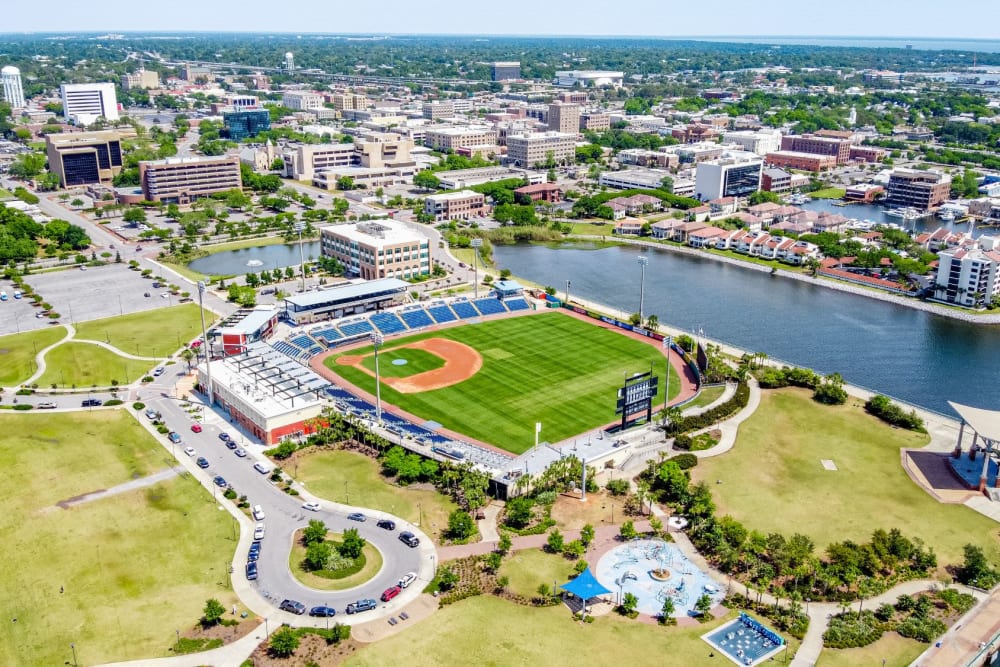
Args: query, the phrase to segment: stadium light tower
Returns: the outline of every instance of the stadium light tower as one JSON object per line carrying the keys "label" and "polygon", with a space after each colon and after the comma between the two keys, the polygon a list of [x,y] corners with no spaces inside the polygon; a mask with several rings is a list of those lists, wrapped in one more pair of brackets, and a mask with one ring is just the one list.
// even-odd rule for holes
{"label": "stadium light tower", "polygon": [[643,255],[644,256],[639,256],[637,260],[641,270],[640,287],[640,292],[639,311],[638,311],[640,322],[640,326],[642,325],[644,296],[644,281],[645,269],[648,264],[648,257]]}
{"label": "stadium light tower", "polygon": [[482,238],[473,238],[471,241],[471,246],[474,251],[474,291],[475,299],[478,299],[478,261],[479,249],[482,245]]}
{"label": "stadium light tower", "polygon": [[302,234],[305,228],[305,223],[301,220],[295,222],[293,229],[298,233],[300,254],[300,262],[302,286],[302,293],[307,289],[305,283],[306,277],[304,265],[304,252]]}
{"label": "stadium light tower", "polygon": [[213,387],[210,364],[211,362],[211,352],[206,330],[204,312],[203,300],[206,289],[206,285],[204,281],[198,281],[197,285],[199,297],[199,304],[203,337],[203,349],[205,350],[206,366],[206,370],[208,385],[207,390],[208,404],[208,408],[211,409],[213,402]]}
{"label": "stadium light tower", "polygon": [[380,379],[378,354],[379,348],[384,342],[384,338],[381,332],[373,331],[370,335],[374,347],[375,365],[376,391],[376,417],[378,425],[382,425],[382,412],[380,396]]}

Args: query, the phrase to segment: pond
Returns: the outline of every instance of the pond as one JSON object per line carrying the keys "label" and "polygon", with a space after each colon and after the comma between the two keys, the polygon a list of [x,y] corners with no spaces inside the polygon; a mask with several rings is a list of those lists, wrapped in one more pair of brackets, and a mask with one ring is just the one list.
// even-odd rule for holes
{"label": "pond", "polygon": [[[219,252],[192,261],[188,266],[191,270],[208,275],[240,275],[250,272],[258,272],[291,266],[297,266],[300,262],[300,253],[298,244],[286,244],[259,246]],[[317,258],[321,254],[320,241],[304,242],[302,252],[306,261]]]}

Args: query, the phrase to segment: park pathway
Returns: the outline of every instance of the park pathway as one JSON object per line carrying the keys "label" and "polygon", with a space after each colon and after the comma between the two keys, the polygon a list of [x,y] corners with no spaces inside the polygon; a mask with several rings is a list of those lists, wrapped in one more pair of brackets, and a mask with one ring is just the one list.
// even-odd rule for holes
{"label": "park pathway", "polygon": [[75,335],[76,331],[72,325],[67,323],[62,325],[67,331],[66,337],[48,346],[37,352],[35,358],[36,368],[36,372],[21,384],[24,385],[30,385],[36,382],[39,378],[43,376],[46,370],[46,364],[44,358],[47,352],[71,340]]}
{"label": "park pathway", "polygon": [[91,344],[99,346],[117,355],[131,360],[148,361],[152,361],[157,362],[162,361],[166,358],[156,357],[139,356],[125,352],[118,348],[106,342],[88,339],[74,339],[71,341],[61,341],[64,342],[74,342]]}

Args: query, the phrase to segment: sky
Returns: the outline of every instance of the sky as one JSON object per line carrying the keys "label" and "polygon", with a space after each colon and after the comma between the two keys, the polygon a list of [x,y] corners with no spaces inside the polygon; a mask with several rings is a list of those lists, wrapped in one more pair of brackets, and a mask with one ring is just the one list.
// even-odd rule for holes
{"label": "sky", "polygon": [[493,0],[488,3],[472,0],[370,0],[282,3],[266,0],[172,0],[168,3],[127,0],[99,0],[94,3],[75,0],[48,0],[38,5],[28,2],[6,2],[0,32],[45,31],[210,31],[435,34],[552,35],[641,35],[669,37],[783,35],[866,36],[1000,39],[1000,0],[964,0],[960,12],[939,0],[838,0],[820,3],[815,0],[628,0],[622,5],[604,0]]}

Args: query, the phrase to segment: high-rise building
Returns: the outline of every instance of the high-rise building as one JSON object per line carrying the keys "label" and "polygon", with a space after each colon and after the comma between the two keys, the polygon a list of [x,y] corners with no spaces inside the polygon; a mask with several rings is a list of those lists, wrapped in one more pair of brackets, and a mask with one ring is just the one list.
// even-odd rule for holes
{"label": "high-rise building", "polygon": [[12,108],[16,109],[25,107],[25,102],[21,78],[19,68],[12,66],[5,66],[0,71],[0,80],[2,83],[4,100],[8,102]]}
{"label": "high-rise building", "polygon": [[722,158],[698,163],[696,174],[696,197],[702,201],[708,201],[725,197],[745,197],[760,189],[763,164],[762,159],[753,153],[741,151],[729,151]]}
{"label": "high-rise building", "polygon": [[123,75],[121,81],[123,90],[146,89],[154,89],[159,88],[159,77],[158,72],[141,69],[133,73],[127,73]]}
{"label": "high-rise building", "polygon": [[290,109],[297,111],[315,110],[323,108],[323,98],[320,94],[309,91],[285,91],[282,96],[282,105]]}
{"label": "high-rise building", "polygon": [[558,102],[548,105],[548,129],[552,131],[571,134],[578,134],[580,127],[580,118],[581,110],[580,106],[576,104]]}
{"label": "high-rise building", "polygon": [[921,211],[925,211],[944,202],[949,197],[952,181],[951,176],[942,172],[934,170],[926,171],[898,168],[891,172],[887,189],[886,204],[892,207],[910,207]]}
{"label": "high-rise building", "polygon": [[491,64],[491,77],[492,81],[496,82],[508,80],[517,80],[521,78],[521,71],[520,62],[514,61],[508,61],[504,62],[495,62]]}
{"label": "high-rise building", "polygon": [[939,253],[939,263],[934,288],[934,299],[967,307],[980,308],[987,306],[1000,291],[1000,251],[985,251],[979,248],[951,248]]}
{"label": "high-rise building", "polygon": [[508,136],[506,140],[508,151],[507,161],[515,166],[529,168],[540,167],[549,162],[550,157],[555,164],[563,164],[575,162],[575,153],[577,133],[550,132],[534,133]]}
{"label": "high-rise building", "polygon": [[834,156],[838,165],[846,164],[849,160],[851,140],[811,135],[792,135],[782,137],[780,150]]}
{"label": "high-rise building", "polygon": [[270,130],[270,112],[265,109],[247,109],[245,110],[233,111],[224,113],[223,118],[226,136],[234,141],[240,141],[245,138],[255,136],[260,132]]}
{"label": "high-rise building", "polygon": [[87,132],[52,134],[46,136],[47,157],[50,171],[59,176],[60,184],[64,187],[96,183],[109,183],[121,170],[123,165],[120,135],[114,131],[102,131],[100,132]]}
{"label": "high-rise building", "polygon": [[386,278],[406,279],[429,274],[432,267],[431,247],[427,238],[401,223],[388,220],[378,220],[345,225],[341,224],[321,228],[321,247],[324,255],[335,258],[344,265],[348,274],[371,280]]}
{"label": "high-rise building", "polygon": [[170,158],[162,160],[139,162],[139,173],[144,199],[150,201],[186,204],[198,198],[242,187],[240,160],[237,156]]}
{"label": "high-rise building", "polygon": [[63,84],[60,88],[63,107],[64,117],[68,122],[74,122],[81,125],[90,125],[101,116],[109,121],[118,120],[119,116],[114,83],[87,83],[85,84]]}

